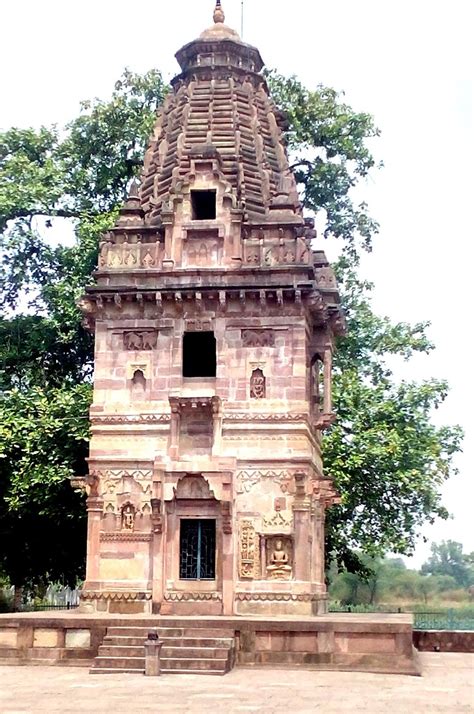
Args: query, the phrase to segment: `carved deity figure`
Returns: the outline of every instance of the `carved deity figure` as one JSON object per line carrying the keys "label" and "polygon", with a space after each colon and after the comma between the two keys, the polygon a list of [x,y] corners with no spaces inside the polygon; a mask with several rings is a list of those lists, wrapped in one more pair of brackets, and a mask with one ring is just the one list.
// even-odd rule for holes
{"label": "carved deity figure", "polygon": [[132,504],[126,504],[122,509],[122,513],[121,526],[122,530],[129,530],[133,531],[134,529],[135,514],[135,510]]}
{"label": "carved deity figure", "polygon": [[250,380],[250,398],[256,399],[260,399],[265,398],[266,394],[266,379],[262,370],[258,368],[258,369],[253,370]]}
{"label": "carved deity figure", "polygon": [[285,579],[289,579],[291,574],[291,567],[289,564],[289,556],[282,540],[278,538],[274,542],[273,549],[270,554],[269,563],[267,566],[267,574],[270,579],[276,579],[280,580]]}

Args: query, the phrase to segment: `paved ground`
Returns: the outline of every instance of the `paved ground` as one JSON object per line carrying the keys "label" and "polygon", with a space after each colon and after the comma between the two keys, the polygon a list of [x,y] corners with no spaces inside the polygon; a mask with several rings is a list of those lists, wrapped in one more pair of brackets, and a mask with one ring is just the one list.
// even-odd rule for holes
{"label": "paved ground", "polygon": [[474,712],[474,654],[421,653],[424,677],[290,670],[236,670],[223,677],[183,675],[166,675],[159,678],[148,678],[141,675],[90,675],[83,668],[41,667],[0,667],[0,714],[27,714],[39,712],[89,712],[113,714],[124,712],[129,714],[149,711],[171,713],[202,712],[206,714],[249,712],[300,714],[308,712],[335,713],[352,712],[366,714],[409,714]]}

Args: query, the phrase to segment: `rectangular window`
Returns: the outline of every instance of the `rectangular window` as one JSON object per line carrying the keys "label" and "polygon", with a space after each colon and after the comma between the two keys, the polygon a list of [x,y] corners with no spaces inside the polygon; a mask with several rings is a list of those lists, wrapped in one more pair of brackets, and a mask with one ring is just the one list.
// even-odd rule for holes
{"label": "rectangular window", "polygon": [[192,220],[212,220],[216,218],[216,190],[191,190],[191,197]]}
{"label": "rectangular window", "polygon": [[187,378],[192,377],[216,377],[216,340],[213,332],[202,332],[185,332],[183,336],[183,377]]}
{"label": "rectangular window", "polygon": [[193,580],[215,580],[216,523],[215,519],[181,519],[180,524],[180,579]]}

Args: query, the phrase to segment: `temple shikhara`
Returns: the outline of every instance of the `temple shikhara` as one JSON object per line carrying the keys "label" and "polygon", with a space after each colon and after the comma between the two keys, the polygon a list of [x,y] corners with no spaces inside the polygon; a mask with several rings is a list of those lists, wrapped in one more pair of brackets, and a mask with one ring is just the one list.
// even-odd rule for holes
{"label": "temple shikhara", "polygon": [[82,301],[86,322],[95,335],[94,397],[90,413],[92,433],[87,481],[88,533],[87,572],[81,607],[97,613],[158,613],[162,615],[312,615],[325,613],[327,599],[324,572],[324,526],[326,509],[338,499],[329,474],[324,472],[321,454],[321,432],[332,423],[331,368],[335,337],[345,330],[335,278],[323,252],[313,250],[314,221],[304,217],[285,147],[285,121],[269,95],[259,51],[241,40],[226,24],[218,1],[212,26],[176,53],[181,69],[157,117],[139,182],[134,183],[114,227],[102,239],[95,282]]}

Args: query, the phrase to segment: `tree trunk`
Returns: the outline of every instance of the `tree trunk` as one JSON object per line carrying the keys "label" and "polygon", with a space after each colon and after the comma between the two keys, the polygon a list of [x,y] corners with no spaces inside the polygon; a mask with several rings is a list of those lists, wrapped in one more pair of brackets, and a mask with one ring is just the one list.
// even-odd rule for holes
{"label": "tree trunk", "polygon": [[15,585],[14,587],[13,610],[16,611],[20,610],[22,602],[23,596],[23,586],[19,585]]}

